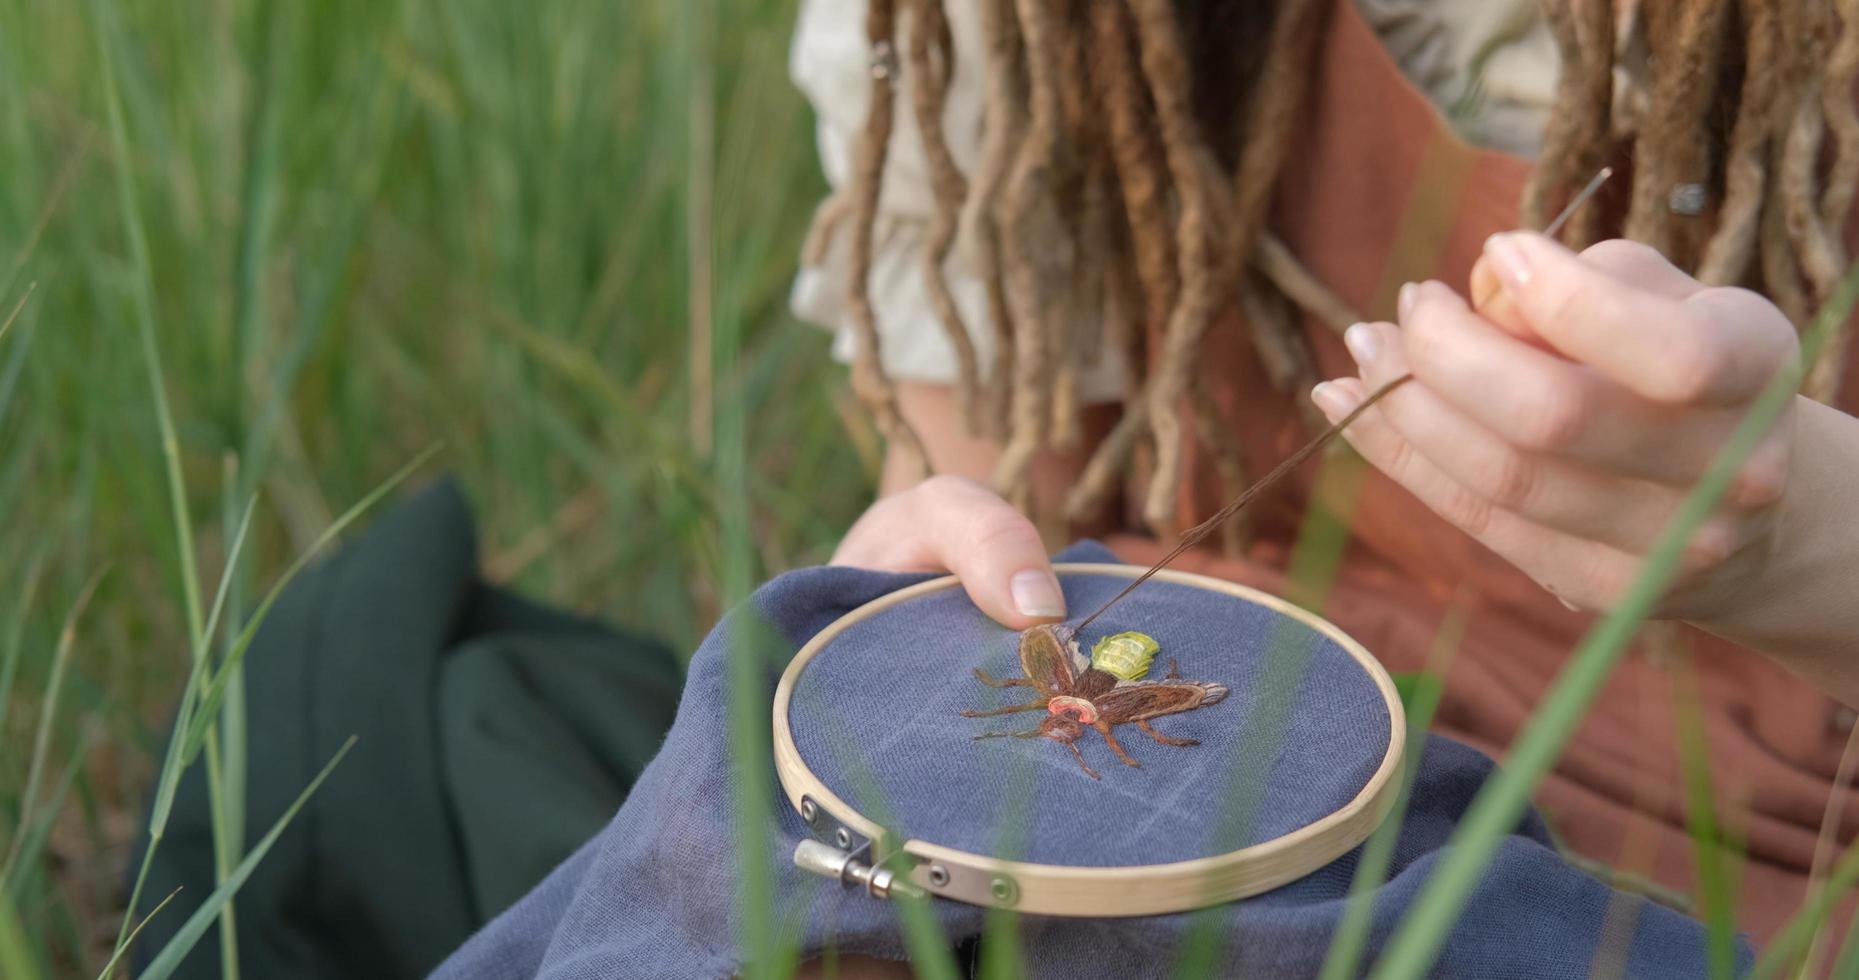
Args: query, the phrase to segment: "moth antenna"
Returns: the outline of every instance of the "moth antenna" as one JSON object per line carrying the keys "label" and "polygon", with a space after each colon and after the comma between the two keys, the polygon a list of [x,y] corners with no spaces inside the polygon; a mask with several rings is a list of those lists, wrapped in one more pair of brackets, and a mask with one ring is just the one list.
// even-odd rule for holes
{"label": "moth antenna", "polygon": [[999,732],[985,733],[974,736],[974,740],[978,740],[1003,737],[1026,738],[1038,737],[1041,733],[1038,729],[1028,731],[1014,732]]}

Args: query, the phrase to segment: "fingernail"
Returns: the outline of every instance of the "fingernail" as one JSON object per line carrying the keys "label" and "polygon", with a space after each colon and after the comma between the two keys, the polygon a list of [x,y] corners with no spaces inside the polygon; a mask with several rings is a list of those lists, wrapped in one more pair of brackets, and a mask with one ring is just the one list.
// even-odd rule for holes
{"label": "fingernail", "polygon": [[1550,585],[1546,583],[1539,582],[1538,584],[1557,600],[1562,606],[1572,612],[1582,612],[1581,608],[1563,595]]}
{"label": "fingernail", "polygon": [[1359,366],[1366,366],[1374,360],[1379,351],[1379,339],[1373,327],[1365,323],[1359,323],[1349,327],[1344,336],[1345,344]]}
{"label": "fingernail", "polygon": [[1323,382],[1315,386],[1311,393],[1312,400],[1331,422],[1337,420],[1354,410],[1359,402],[1346,387],[1328,382]]}
{"label": "fingernail", "polygon": [[1010,590],[1016,606],[1021,614],[1037,618],[1063,618],[1065,614],[1065,602],[1055,576],[1047,571],[1036,569],[1027,569],[1014,574],[1010,580]]}
{"label": "fingernail", "polygon": [[1399,318],[1403,323],[1409,319],[1415,302],[1417,298],[1417,286],[1410,282],[1402,285],[1397,296],[1397,309]]}
{"label": "fingernail", "polygon": [[1531,268],[1529,258],[1512,233],[1502,233],[1491,236],[1486,242],[1485,254],[1491,261],[1497,275],[1506,288],[1514,292],[1528,284],[1531,277]]}

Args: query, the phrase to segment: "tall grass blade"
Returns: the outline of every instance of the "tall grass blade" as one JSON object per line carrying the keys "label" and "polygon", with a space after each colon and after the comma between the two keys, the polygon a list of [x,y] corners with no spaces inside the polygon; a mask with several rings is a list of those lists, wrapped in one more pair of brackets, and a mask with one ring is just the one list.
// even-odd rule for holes
{"label": "tall grass blade", "polygon": [[[696,334],[689,361],[690,384],[709,397],[712,379],[724,379],[713,409],[691,413],[693,428],[708,420],[714,431],[691,431],[700,458],[706,445],[713,449],[720,586],[724,600],[732,605],[748,599],[758,563],[751,523],[748,412],[739,379],[744,324],[739,294],[720,290],[710,271],[716,263],[715,175],[711,159],[716,107],[712,80],[718,68],[713,39],[717,14],[713,4],[673,4],[684,44],[684,104],[691,128],[686,205],[687,256],[693,263],[686,289]],[[771,668],[783,661],[773,652],[792,653],[783,639],[757,616],[754,629],[762,637],[738,636],[739,647],[732,651],[729,694],[737,851],[742,879],[736,896],[742,947],[750,957],[751,976],[771,976],[778,969],[770,836],[766,831],[775,803],[770,761],[773,757],[769,693],[765,684]]]}
{"label": "tall grass blade", "polygon": [[715,6],[689,3],[680,6],[685,46],[688,147],[686,222],[687,283],[690,345],[689,436],[699,459],[710,454],[714,432],[713,407],[718,369],[712,307],[714,292],[713,208],[716,186],[714,153],[716,110]]}
{"label": "tall grass blade", "polygon": [[[209,774],[217,769],[220,791],[214,825],[216,881],[223,881],[236,861],[245,838],[245,813],[247,778],[247,733],[242,666],[227,669],[226,695],[218,712],[216,727],[209,730],[210,748],[218,748],[217,758],[209,758]],[[257,495],[249,495],[243,518],[236,518],[234,507],[241,494],[236,459],[229,453],[224,458],[222,481],[222,530],[232,539],[203,638],[210,645],[216,636],[217,616],[230,600],[235,618],[241,615],[242,578],[240,552]],[[229,903],[222,912],[222,926],[218,933],[221,946],[222,980],[237,980],[240,976],[235,904]]]}
{"label": "tall grass blade", "polygon": [[204,637],[209,644],[213,636],[217,634],[218,623],[228,599],[254,514],[257,497],[255,493],[248,501],[226,551],[225,563],[206,622]]}
{"label": "tall grass blade", "polygon": [[[846,717],[822,699],[809,699],[803,709],[843,736],[828,743],[841,770],[846,773],[853,808],[881,827],[881,841],[872,841],[873,850],[892,855],[893,870],[902,870],[898,861],[904,836],[895,829],[903,825],[885,795]],[[901,890],[894,890],[891,896],[914,975],[929,980],[955,980],[959,975],[948,937],[934,913],[929,897],[907,895]]]}
{"label": "tall grass blade", "polygon": [[89,148],[90,134],[87,130],[61,166],[58,175],[48,193],[18,255],[16,255],[4,281],[0,286],[0,297],[10,293],[34,253],[53,217],[62,205],[78,173]]}
{"label": "tall grass blade", "polygon": [[[231,870],[245,841],[245,692],[244,669],[234,665],[227,669],[226,695],[206,732],[206,768],[218,790],[214,798],[214,874],[222,882]],[[228,455],[222,496],[228,508],[225,523],[232,542],[225,555],[225,567],[219,570],[219,586],[214,591],[214,605],[206,617],[206,630],[200,637],[211,646],[219,632],[219,617],[230,602],[237,618],[244,553],[245,536],[258,503],[257,492],[245,500],[245,512],[234,529],[231,505],[238,496],[238,471]],[[219,963],[224,980],[238,980],[238,937],[235,907],[228,903],[222,914],[219,935]],[[182,765],[187,763],[186,751],[182,751]],[[209,655],[202,662],[213,662]]]}
{"label": "tall grass blade", "polygon": [[[147,236],[131,170],[132,155],[117,82],[111,41],[106,31],[108,22],[102,0],[92,0],[90,7],[98,48],[119,203],[131,250],[137,332],[154,405],[164,465],[189,644],[197,664],[205,662],[207,653],[203,606],[194,551],[194,533],[176,428],[167,396],[161,355],[157,338],[153,274]],[[223,877],[225,849],[237,845],[229,841],[222,821],[223,797],[217,765],[210,765],[207,774],[207,788],[212,814],[218,871]],[[235,942],[230,909],[223,924],[224,942],[229,945]],[[147,854],[135,890],[139,892],[147,866]],[[228,958],[227,971],[236,976],[236,961]],[[133,903],[125,912],[124,926],[134,914]]]}
{"label": "tall grass blade", "polygon": [[[6,351],[7,357],[0,365],[0,423],[4,423],[10,413],[10,408],[15,394],[19,388],[34,331],[29,329]],[[24,454],[23,441],[14,451]],[[18,459],[25,460],[27,456],[21,455]]]}
{"label": "tall grass blade", "polygon": [[27,289],[4,320],[0,322],[0,340],[3,340],[19,316],[38,285],[37,280],[28,284]]}
{"label": "tall grass blade", "polygon": [[150,816],[148,845],[143,852],[119,929],[116,944],[119,948],[125,942],[133,924],[136,909],[156,852],[164,837],[183,767],[181,760],[183,741],[177,734],[188,728],[194,715],[198,696],[207,667],[207,659],[199,658],[192,662],[189,675],[182,689],[182,696],[174,725],[175,734],[170,736],[156,781]]}
{"label": "tall grass blade", "polygon": [[[193,658],[190,673],[182,689],[182,699],[175,717],[174,734],[169,741],[161,768],[157,777],[149,824],[149,844],[142,857],[118,935],[118,946],[124,941],[133,923],[133,917],[155,853],[163,839],[181,774],[190,760],[184,760],[185,751],[193,733],[198,729],[200,741],[193,745],[196,754],[209,731],[213,711],[203,704],[203,696],[213,687],[207,681],[211,658],[198,656]],[[357,515],[440,449],[436,446],[428,449],[350,510]],[[283,587],[284,582],[280,582],[256,615],[253,624],[240,638],[247,646],[256,629],[256,623],[268,610],[270,601]],[[317,548],[340,531],[340,521],[332,526],[317,543]],[[244,537],[242,532],[228,551],[234,557],[241,553]],[[223,603],[228,581],[224,572],[215,608]],[[301,559],[286,573],[287,579],[305,564],[307,557]],[[234,651],[243,654],[243,646],[235,646]],[[222,683],[219,689],[221,697],[225,691]],[[180,737],[183,732],[189,733],[190,738]]]}
{"label": "tall grass blade", "polygon": [[53,827],[82,771],[97,732],[95,725],[87,724],[83,728],[69,761],[56,783],[56,789],[49,798],[47,805],[37,808],[44,812],[34,821],[28,812],[21,811],[17,834],[12,846],[14,859],[10,870],[0,870],[0,888],[19,898],[26,898],[26,885],[43,852]]}
{"label": "tall grass blade", "polygon": [[730,637],[728,691],[732,816],[738,882],[735,894],[738,950],[746,964],[746,976],[753,978],[774,976],[777,944],[773,929],[773,887],[769,833],[774,797],[770,782],[768,761],[772,756],[768,698],[764,696],[769,644],[775,640],[775,631],[750,609],[745,609]]}
{"label": "tall grass blade", "polygon": [[981,980],[1018,980],[1027,974],[1025,952],[1021,939],[1021,915],[1012,909],[990,908],[985,912],[980,944],[980,961],[976,975]]}
{"label": "tall grass blade", "polygon": [[[1837,844],[1847,793],[1831,793],[1824,808],[1809,875],[1810,886],[1817,886],[1825,880],[1827,867]],[[1855,767],[1859,765],[1859,727],[1849,733],[1836,769],[1833,786],[1848,786],[1852,784]],[[1797,976],[1821,976],[1822,952],[1824,933],[1816,932]],[[1841,959],[1845,959],[1844,950]]]}
{"label": "tall grass blade", "polygon": [[177,887],[159,902],[132,930],[125,941],[116,947],[102,969],[98,972],[96,980],[109,980],[116,966],[149,922],[178,896],[183,888]]}
{"label": "tall grass blade", "polygon": [[99,52],[105,105],[113,152],[118,204],[127,233],[133,271],[135,320],[160,438],[190,644],[201,652],[204,618],[194,554],[194,536],[177,435],[167,395],[157,337],[153,279],[147,237],[131,170],[132,153],[117,84],[112,47],[104,26],[109,22],[101,0],[91,0],[90,4]]}
{"label": "tall grass blade", "polygon": [[1713,980],[1732,977],[1735,971],[1735,877],[1726,852],[1730,846],[1717,815],[1699,692],[1691,662],[1685,650],[1675,650],[1674,686],[1678,741],[1686,801],[1686,822],[1691,841],[1699,895],[1707,931],[1707,963]]}
{"label": "tall grass blade", "polygon": [[956,980],[960,976],[946,934],[937,920],[931,904],[933,899],[923,896],[894,893],[893,898],[902,925],[906,949],[909,955],[913,974],[920,980]]}
{"label": "tall grass blade", "polygon": [[19,916],[17,908],[10,894],[0,889],[0,976],[12,980],[35,980],[42,976],[28,936]]}
{"label": "tall grass blade", "polygon": [[1443,695],[1447,670],[1461,644],[1470,610],[1469,603],[1461,601],[1449,609],[1424,670],[1416,679],[1411,697],[1404,700],[1408,728],[1401,785],[1395,805],[1363,846],[1344,912],[1329,947],[1319,980],[1344,980],[1357,976],[1373,918],[1375,892],[1385,883],[1415,782],[1422,763],[1430,725]]}
{"label": "tall grass blade", "polygon": [[4,650],[0,650],[0,734],[5,733],[5,725],[18,666],[22,655],[25,625],[35,597],[43,568],[44,552],[39,552],[30,562],[8,631]]}
{"label": "tall grass blade", "polygon": [[1847,928],[1840,954],[1828,976],[1830,980],[1859,980],[1859,913],[1855,913]]}
{"label": "tall grass blade", "polygon": [[[1307,509],[1287,568],[1286,599],[1320,614],[1337,575],[1350,535],[1350,514],[1356,504],[1368,464],[1345,448],[1326,452],[1311,501],[1334,503],[1334,508],[1317,503]],[[1290,721],[1292,704],[1286,699],[1267,699],[1246,716],[1244,729],[1234,745],[1229,781],[1223,792],[1212,840],[1219,851],[1237,849],[1246,841],[1266,789],[1269,769],[1250,764],[1250,752],[1275,757]],[[1193,913],[1181,943],[1173,975],[1183,978],[1214,977],[1226,939],[1226,906],[1213,905]],[[1303,684],[1313,647],[1294,638],[1300,634],[1288,618],[1281,618],[1264,644],[1266,652],[1259,684],[1274,690],[1296,690]]]}
{"label": "tall grass blade", "polygon": [[[1032,820],[1030,807],[1035,791],[1035,768],[1032,752],[1015,755],[1001,781],[1005,789],[995,855],[1009,859],[1025,859]],[[1021,934],[1022,915],[1013,908],[990,908],[985,913],[981,936],[981,961],[976,972],[981,980],[1015,980],[1026,975],[1026,963]]]}
{"label": "tall grass blade", "polygon": [[1803,954],[1808,943],[1837,903],[1859,882],[1859,840],[1848,847],[1826,882],[1810,891],[1807,899],[1759,956],[1749,975],[1749,980],[1765,980],[1783,973]]}
{"label": "tall grass blade", "polygon": [[297,5],[261,0],[253,15],[256,21],[252,29],[258,49],[252,56],[250,111],[244,127],[245,147],[238,237],[234,249],[234,277],[231,303],[235,355],[227,378],[238,396],[228,399],[242,420],[252,418],[244,383],[256,358],[264,299],[263,280],[279,167],[280,83],[294,47],[283,41],[287,19],[280,15],[280,6],[293,10]]}
{"label": "tall grass blade", "polygon": [[50,674],[44,693],[29,765],[19,808],[21,833],[16,834],[4,861],[0,863],[0,881],[10,881],[13,867],[28,835],[23,831],[30,823],[36,811],[38,794],[66,673],[74,644],[77,621],[90,602],[108,567],[93,574],[67,613],[54,653]]}
{"label": "tall grass blade", "polygon": [[156,956],[138,980],[166,980],[180,964],[207,929],[242,886],[301,808],[355,745],[357,739],[351,735],[342,746],[270,829]]}
{"label": "tall grass blade", "polygon": [[1768,384],[1668,526],[1653,545],[1632,587],[1579,644],[1540,706],[1512,746],[1503,766],[1476,796],[1453,837],[1448,850],[1390,942],[1375,975],[1379,980],[1421,977],[1430,968],[1496,846],[1524,814],[1531,793],[1553,765],[1599,690],[1678,570],[1682,553],[1693,532],[1709,517],[1744,461],[1794,398],[1809,365],[1851,313],[1859,295],[1859,267],[1850,269],[1804,336],[1801,354]]}
{"label": "tall grass blade", "polygon": [[191,764],[204,744],[226,692],[227,686],[272,606],[292,580],[331,542],[379,501],[431,459],[443,447],[434,445],[422,452],[358,501],[331,523],[273,584],[229,650],[224,660],[203,693],[186,734],[182,756],[183,765]]}

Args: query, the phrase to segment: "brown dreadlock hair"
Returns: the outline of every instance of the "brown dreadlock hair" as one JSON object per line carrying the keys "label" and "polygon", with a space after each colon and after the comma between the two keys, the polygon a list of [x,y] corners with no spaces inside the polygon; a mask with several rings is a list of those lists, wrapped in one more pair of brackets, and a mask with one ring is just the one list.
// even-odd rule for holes
{"label": "brown dreadlock hair", "polygon": [[[1143,516],[1160,533],[1172,532],[1185,413],[1231,495],[1246,482],[1238,441],[1222,420],[1194,360],[1211,319],[1237,303],[1267,377],[1284,392],[1302,392],[1316,380],[1297,310],[1340,330],[1360,317],[1304,268],[1266,226],[1273,195],[1307,91],[1330,0],[868,0],[873,90],[849,188],[821,206],[807,250],[817,256],[842,222],[851,223],[850,310],[859,341],[852,380],[888,439],[922,473],[928,465],[881,366],[868,281],[878,196],[903,71],[911,74],[911,114],[922,138],[936,209],[922,263],[930,301],[956,352],[958,401],[965,424],[1003,444],[996,488],[1024,509],[1030,502],[1028,468],[1037,453],[1078,439],[1078,374],[1102,346],[1115,345],[1130,366],[1120,419],[1089,460],[1064,505],[1068,519],[1088,520],[1114,491],[1139,446],[1155,460]],[[1626,163],[1624,235],[1651,245],[1705,282],[1761,288],[1799,325],[1827,298],[1848,262],[1841,234],[1859,185],[1859,0],[1541,0],[1541,10],[1559,49],[1561,73],[1537,163],[1520,200],[1520,223],[1535,228],[1606,162]],[[942,131],[943,105],[955,67],[946,3],[977,2],[983,45],[983,143],[971,174],[958,168]],[[945,260],[957,246],[984,283],[995,351],[984,371],[944,277]],[[1577,249],[1604,238],[1604,211],[1597,201],[1579,210],[1560,236]],[[1808,394],[1833,398],[1844,353],[1830,349],[1809,375]],[[1153,360],[1143,340],[1147,324],[1162,329]]]}

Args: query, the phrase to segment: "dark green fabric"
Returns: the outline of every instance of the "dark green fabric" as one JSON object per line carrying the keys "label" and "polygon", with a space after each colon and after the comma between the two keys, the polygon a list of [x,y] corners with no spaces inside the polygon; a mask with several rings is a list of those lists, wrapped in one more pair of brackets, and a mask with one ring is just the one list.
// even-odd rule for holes
{"label": "dark green fabric", "polygon": [[[436,484],[376,522],[366,535],[302,575],[273,608],[248,655],[246,673],[249,731],[245,848],[257,840],[352,733],[359,743],[291,825],[241,892],[236,905],[242,974],[251,978],[423,977],[483,923],[511,904],[610,820],[672,721],[682,678],[666,647],[522,599],[479,580],[471,514],[455,483]],[[214,889],[211,831],[203,763],[185,776],[141,902],[144,912],[177,887],[185,890],[143,933],[141,960],[160,948]],[[203,938],[178,975],[220,977],[216,929]]]}

